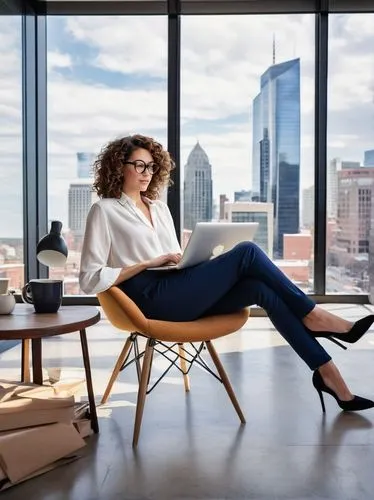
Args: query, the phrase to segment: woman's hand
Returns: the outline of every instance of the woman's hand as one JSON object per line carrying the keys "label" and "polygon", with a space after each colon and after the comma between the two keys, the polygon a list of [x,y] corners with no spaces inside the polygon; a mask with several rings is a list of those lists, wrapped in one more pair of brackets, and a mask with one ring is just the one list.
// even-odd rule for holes
{"label": "woman's hand", "polygon": [[113,284],[116,285],[133,277],[149,268],[154,267],[159,267],[171,263],[177,264],[181,259],[182,255],[180,253],[176,254],[168,254],[162,255],[156,258],[133,265],[122,269],[116,280]]}
{"label": "woman's hand", "polygon": [[178,264],[181,259],[182,255],[180,253],[174,254],[175,253],[172,253],[163,255],[145,262],[147,268],[155,267],[159,267],[168,264]]}

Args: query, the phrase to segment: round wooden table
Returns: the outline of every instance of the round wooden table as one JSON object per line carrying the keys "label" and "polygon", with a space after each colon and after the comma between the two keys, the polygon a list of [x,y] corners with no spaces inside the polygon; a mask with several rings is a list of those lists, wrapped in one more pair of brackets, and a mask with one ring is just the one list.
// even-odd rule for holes
{"label": "round wooden table", "polygon": [[29,363],[30,341],[31,339],[33,383],[43,385],[42,368],[42,338],[71,333],[79,331],[85,372],[90,411],[91,427],[96,434],[99,430],[93,389],[89,356],[86,333],[86,328],[95,324],[100,320],[100,314],[96,306],[63,306],[55,313],[36,314],[33,305],[21,304],[16,304],[15,308],[10,315],[0,315],[0,340],[22,340],[22,356],[21,379],[26,382],[30,381],[29,370]]}

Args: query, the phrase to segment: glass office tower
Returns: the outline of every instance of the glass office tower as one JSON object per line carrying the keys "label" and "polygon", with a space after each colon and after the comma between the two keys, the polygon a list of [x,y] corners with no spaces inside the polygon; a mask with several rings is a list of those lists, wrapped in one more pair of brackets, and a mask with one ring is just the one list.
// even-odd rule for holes
{"label": "glass office tower", "polygon": [[283,234],[299,233],[299,199],[300,177],[300,59],[294,59],[283,63],[271,65],[261,77],[261,90],[253,102],[253,178],[256,184],[253,189],[259,189],[261,201],[274,203],[274,255],[280,259],[283,255]]}

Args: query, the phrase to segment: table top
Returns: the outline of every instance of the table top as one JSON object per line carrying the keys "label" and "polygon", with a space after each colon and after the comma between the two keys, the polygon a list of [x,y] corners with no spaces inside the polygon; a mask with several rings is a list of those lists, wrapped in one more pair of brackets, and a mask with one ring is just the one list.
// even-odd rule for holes
{"label": "table top", "polygon": [[0,315],[0,340],[23,339],[39,338],[75,332],[95,324],[100,320],[100,311],[94,306],[61,306],[56,313],[35,313],[33,305],[23,304],[16,304],[12,313],[7,315]]}

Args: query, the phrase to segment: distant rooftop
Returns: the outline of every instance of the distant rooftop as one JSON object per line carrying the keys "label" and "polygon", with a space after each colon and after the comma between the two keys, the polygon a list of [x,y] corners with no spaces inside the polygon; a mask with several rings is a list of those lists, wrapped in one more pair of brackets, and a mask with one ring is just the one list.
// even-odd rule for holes
{"label": "distant rooftop", "polygon": [[309,265],[309,261],[307,260],[290,260],[276,259],[278,260],[273,260],[273,262],[276,266],[281,267],[290,267],[288,268],[295,267],[308,267]]}
{"label": "distant rooftop", "polygon": [[311,233],[310,232],[306,232],[304,233],[297,233],[291,234],[293,233],[287,234],[285,233],[283,236],[301,237],[303,237],[307,236],[307,237],[311,236]]}

